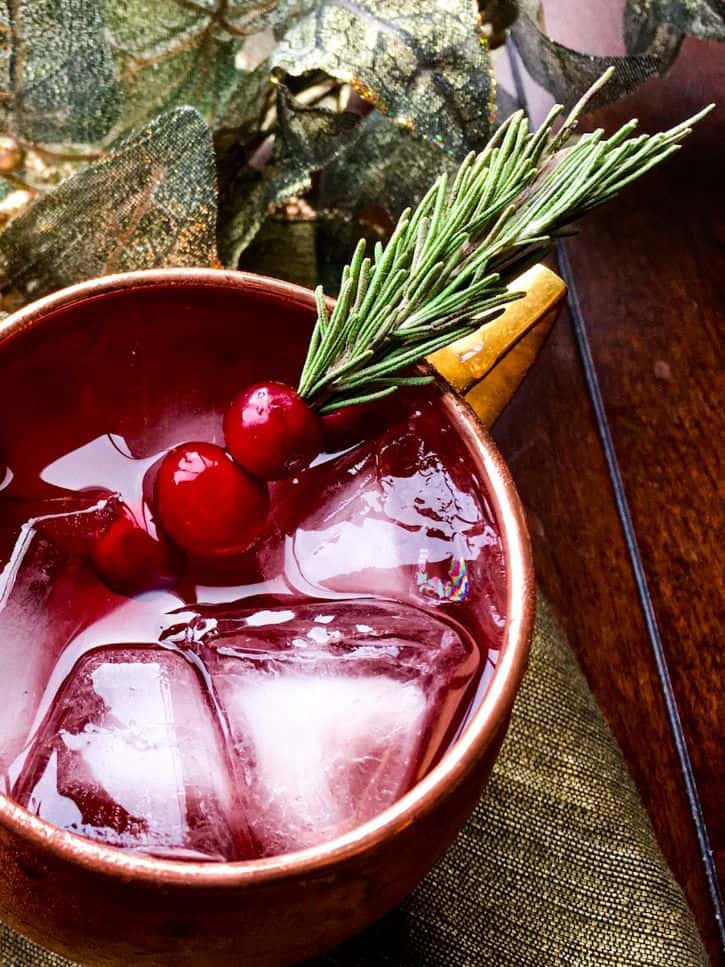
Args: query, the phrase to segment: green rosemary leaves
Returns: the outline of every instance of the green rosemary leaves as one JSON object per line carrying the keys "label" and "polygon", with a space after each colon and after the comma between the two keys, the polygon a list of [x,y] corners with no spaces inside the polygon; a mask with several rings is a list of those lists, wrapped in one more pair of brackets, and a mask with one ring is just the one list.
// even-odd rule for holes
{"label": "green rosemary leaves", "polygon": [[365,241],[359,243],[350,264],[343,270],[339,298],[329,313],[320,286],[316,291],[318,315],[299,385],[299,393],[323,413],[388,395],[400,386],[426,382],[427,376],[402,375],[412,364],[470,332],[500,313],[505,304],[521,295],[507,290],[507,283],[544,256],[572,221],[611,198],[622,188],[676,151],[693,126],[713,105],[667,132],[632,137],[637,121],[631,121],[606,140],[601,129],[576,137],[576,122],[587,101],[611,77],[611,68],[587,93],[555,132],[554,125],[563,108],[555,106],[538,130],[531,132],[524,112],[515,113],[504,122],[483,151],[465,158],[451,184],[445,175],[438,178],[415,209],[403,212],[387,245],[376,244],[372,259],[365,256]]}

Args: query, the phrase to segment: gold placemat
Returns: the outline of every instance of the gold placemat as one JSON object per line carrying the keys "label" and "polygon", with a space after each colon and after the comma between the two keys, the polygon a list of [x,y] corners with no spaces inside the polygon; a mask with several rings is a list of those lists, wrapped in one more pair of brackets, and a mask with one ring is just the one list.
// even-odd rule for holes
{"label": "gold placemat", "polygon": [[[314,963],[315,967],[454,967],[550,965],[697,967],[708,963],[689,910],[659,850],[651,826],[619,750],[560,631],[554,626],[548,606],[540,599],[530,667],[518,699],[508,735],[485,796],[450,851],[402,907],[366,932]],[[4,967],[70,967],[69,961],[36,947],[0,925],[0,964]]]}

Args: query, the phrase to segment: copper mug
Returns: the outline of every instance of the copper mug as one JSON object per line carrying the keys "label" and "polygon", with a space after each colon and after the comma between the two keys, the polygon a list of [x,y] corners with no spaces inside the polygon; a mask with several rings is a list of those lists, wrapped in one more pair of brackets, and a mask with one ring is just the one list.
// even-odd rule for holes
{"label": "copper mug", "polygon": [[[507,468],[481,421],[460,394],[465,392],[488,420],[495,406],[479,378],[492,358],[480,349],[486,341],[475,336],[430,360],[454,387],[440,395],[441,416],[455,427],[466,446],[501,529],[507,566],[507,617],[500,657],[487,692],[465,730],[434,769],[398,802],[370,821],[331,842],[288,855],[242,862],[208,863],[174,861],[117,850],[52,826],[0,794],[0,920],[38,943],[86,965],[167,965],[292,964],[316,955],[362,929],[396,906],[437,862],[475,808],[500,748],[527,660],[534,615],[534,577],[523,512]],[[284,345],[285,333],[309,332],[316,313],[311,291],[283,282],[242,273],[203,269],[170,269],[124,274],[84,282],[41,299],[8,317],[0,326],[0,367],[7,352],[22,348],[28,334],[63,321],[91,320],[95,311],[109,314],[163,288],[165,298],[206,305],[213,297],[241,313],[251,300],[274,320],[276,345]],[[498,329],[527,334],[535,321],[554,315],[564,286],[552,273],[537,267],[527,299],[508,308]]]}

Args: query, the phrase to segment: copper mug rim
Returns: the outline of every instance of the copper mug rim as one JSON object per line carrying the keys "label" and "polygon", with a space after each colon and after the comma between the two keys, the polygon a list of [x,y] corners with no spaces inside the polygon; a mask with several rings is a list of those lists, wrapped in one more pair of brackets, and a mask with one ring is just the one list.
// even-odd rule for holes
{"label": "copper mug rim", "polygon": [[[231,862],[189,862],[126,852],[61,829],[36,816],[0,792],[0,824],[59,858],[123,879],[182,887],[226,888],[319,874],[381,843],[431,810],[465,779],[499,732],[504,727],[527,664],[535,610],[534,573],[525,516],[507,465],[488,433],[467,403],[446,385],[442,394],[442,406],[469,450],[476,469],[481,473],[504,543],[507,565],[507,612],[504,639],[493,676],[476,712],[440,762],[401,799],[371,820],[326,843],[279,856]],[[314,309],[315,304],[313,291],[292,283],[250,273],[208,268],[167,268],[114,274],[78,283],[37,300],[8,316],[0,325],[0,344],[16,337],[61,308],[87,298],[133,287],[190,284],[242,288]]]}

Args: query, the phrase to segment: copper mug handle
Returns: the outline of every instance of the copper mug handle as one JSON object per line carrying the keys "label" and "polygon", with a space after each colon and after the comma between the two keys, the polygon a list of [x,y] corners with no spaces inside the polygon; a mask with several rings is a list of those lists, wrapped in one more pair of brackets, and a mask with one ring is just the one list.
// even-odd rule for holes
{"label": "copper mug handle", "polygon": [[566,284],[558,275],[542,264],[537,264],[509,284],[509,290],[526,292],[524,297],[507,305],[503,313],[493,321],[484,323],[477,331],[428,356],[428,361],[459,395],[464,397],[486,427],[491,427],[513,395],[536,358],[557,316],[566,293]]}

